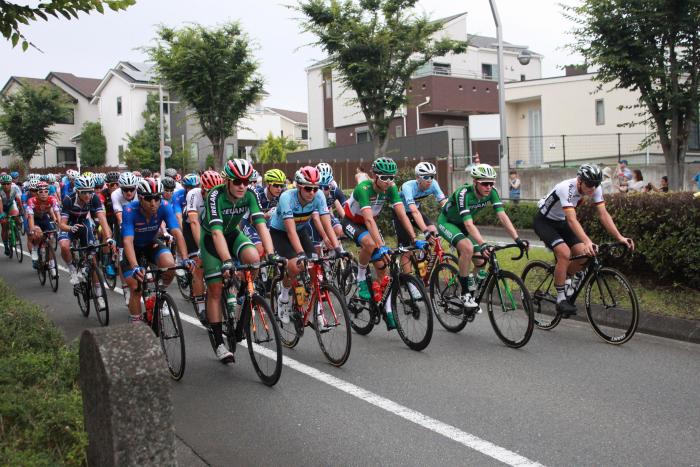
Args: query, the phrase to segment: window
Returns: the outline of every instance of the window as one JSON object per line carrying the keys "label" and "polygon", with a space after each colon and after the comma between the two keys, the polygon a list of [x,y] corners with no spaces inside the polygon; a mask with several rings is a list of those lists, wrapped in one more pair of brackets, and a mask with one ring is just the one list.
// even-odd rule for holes
{"label": "window", "polygon": [[492,80],[490,79],[495,79],[494,76],[494,68],[495,68],[493,64],[482,64],[482,78],[485,79]]}
{"label": "window", "polygon": [[451,64],[447,63],[433,63],[433,73],[436,75],[444,75],[448,76],[451,75]]}
{"label": "window", "polygon": [[395,136],[396,138],[403,137],[403,126],[401,125],[397,125],[395,129]]}
{"label": "window", "polygon": [[370,142],[371,140],[368,130],[359,130],[361,131],[356,131],[356,141],[357,143],[361,143]]}
{"label": "window", "polygon": [[329,76],[324,82],[325,90],[324,89],[325,98],[328,99],[332,98],[332,81]]}
{"label": "window", "polygon": [[117,115],[121,115],[122,113],[122,99],[121,97],[117,97]]}
{"label": "window", "polygon": [[169,106],[168,102],[169,100],[169,96],[165,95],[163,97],[163,111],[166,116],[169,112]]}
{"label": "window", "polygon": [[12,153],[10,148],[3,148],[0,153],[2,157],[9,157]]}
{"label": "window", "polygon": [[57,120],[58,125],[59,124],[74,124],[74,109],[71,108],[65,116],[64,118]]}
{"label": "window", "polygon": [[308,140],[308,130],[306,129],[302,129],[301,132],[301,139],[304,140]]}
{"label": "window", "polygon": [[70,164],[75,164],[77,159],[76,158],[76,148],[66,147],[57,147],[57,162],[59,165]]}
{"label": "window", "polygon": [[521,74],[520,77],[520,81],[524,81],[526,80],[526,76],[525,74]]}
{"label": "window", "polygon": [[234,145],[232,144],[226,144],[225,151],[225,157],[228,159],[232,158],[234,153]]}
{"label": "window", "polygon": [[600,99],[595,101],[595,111],[596,125],[604,125],[605,123],[604,104],[604,99]]}

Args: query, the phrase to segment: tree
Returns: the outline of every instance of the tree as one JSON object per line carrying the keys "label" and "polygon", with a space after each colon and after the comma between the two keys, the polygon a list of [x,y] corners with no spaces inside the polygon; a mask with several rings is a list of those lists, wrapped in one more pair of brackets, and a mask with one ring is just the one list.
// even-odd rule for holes
{"label": "tree", "polygon": [[171,157],[165,160],[166,166],[168,168],[174,168],[179,170],[183,174],[189,173],[195,169],[195,163],[189,149],[186,145],[184,148],[181,148],[175,151],[174,152]]}
{"label": "tree", "polygon": [[127,135],[127,149],[122,156],[122,160],[130,169],[135,170],[141,168],[147,168],[154,171],[160,170],[160,140],[159,111],[159,99],[156,94],[151,93],[147,96],[146,109],[141,113],[145,121],[144,128],[140,129],[135,135]]}
{"label": "tree", "polygon": [[93,167],[104,166],[106,159],[106,154],[107,146],[106,139],[102,131],[101,123],[97,122],[88,122],[84,123],[81,131],[80,150],[81,163],[88,167]]}
{"label": "tree", "polygon": [[55,86],[43,85],[39,86],[23,85],[18,92],[0,98],[0,131],[4,132],[14,152],[22,158],[27,169],[32,158],[43,145],[53,140],[57,132],[50,130],[51,126],[66,119],[72,110],[72,104],[68,95]]}
{"label": "tree", "polygon": [[134,4],[136,0],[50,0],[40,3],[35,7],[24,5],[19,5],[4,0],[0,0],[0,31],[5,38],[11,41],[14,48],[21,39],[23,51],[27,49],[30,43],[20,30],[20,24],[27,25],[32,21],[39,19],[48,20],[50,15],[57,18],[61,15],[69,20],[78,18],[78,13],[83,12],[88,14],[96,10],[103,15],[105,5],[115,11],[122,10]]}
{"label": "tree", "polygon": [[257,73],[258,65],[253,58],[249,39],[237,23],[233,22],[212,30],[196,25],[176,30],[161,25],[158,31],[157,46],[145,49],[155,64],[155,71],[167,86],[171,93],[178,95],[187,106],[193,109],[204,134],[211,141],[217,168],[221,168],[224,162],[225,139],[233,135],[237,124],[246,115],[248,108],[260,99],[263,89],[263,80]]}
{"label": "tree", "polygon": [[663,149],[670,187],[677,190],[683,186],[685,157],[691,124],[697,123],[700,94],[698,78],[700,73],[700,0],[584,0],[579,7],[565,7],[565,15],[577,25],[573,30],[576,40],[569,47],[583,56],[587,64],[599,67],[595,79],[602,84],[614,83],[612,88],[623,88],[640,93],[639,104],[635,107],[644,110],[636,115],[642,119],[625,125],[649,124],[657,133],[644,144],[649,144],[656,135]]}
{"label": "tree", "polygon": [[354,91],[357,97],[350,102],[358,104],[367,122],[370,136],[374,143],[375,154],[385,154],[389,140],[388,132],[390,123],[398,110],[408,103],[407,90],[411,77],[416,70],[435,56],[442,56],[448,53],[463,53],[468,43],[445,38],[434,40],[431,36],[444,26],[438,22],[432,22],[425,16],[418,17],[412,12],[417,0],[361,0],[357,2],[350,0],[303,0],[296,9],[306,16],[301,25],[305,31],[313,33],[319,39],[315,43],[328,53],[331,67],[340,72],[340,79],[345,87]]}
{"label": "tree", "polygon": [[297,150],[299,145],[294,141],[284,136],[274,137],[270,131],[270,133],[258,150],[258,162],[264,163],[277,162],[286,162],[287,153]]}

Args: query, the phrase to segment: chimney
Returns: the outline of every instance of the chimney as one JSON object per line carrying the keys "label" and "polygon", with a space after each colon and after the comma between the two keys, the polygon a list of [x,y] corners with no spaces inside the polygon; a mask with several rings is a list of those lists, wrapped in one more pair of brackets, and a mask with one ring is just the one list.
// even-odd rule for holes
{"label": "chimney", "polygon": [[587,67],[584,65],[566,65],[565,68],[565,76],[571,76],[582,75],[587,73]]}

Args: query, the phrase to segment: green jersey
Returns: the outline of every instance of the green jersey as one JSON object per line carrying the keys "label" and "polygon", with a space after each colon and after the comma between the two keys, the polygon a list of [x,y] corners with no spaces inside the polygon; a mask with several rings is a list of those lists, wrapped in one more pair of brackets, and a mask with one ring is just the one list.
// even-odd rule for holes
{"label": "green jersey", "polygon": [[443,208],[443,212],[446,216],[449,222],[456,224],[460,224],[468,220],[472,220],[472,216],[477,212],[487,206],[488,202],[492,204],[496,212],[504,211],[503,204],[495,188],[493,188],[487,197],[479,198],[473,185],[468,184],[464,184],[453,193]]}
{"label": "green jersey", "polygon": [[378,216],[387,200],[391,203],[392,207],[398,204],[402,204],[402,202],[396,185],[391,185],[385,193],[379,193],[375,191],[373,181],[371,180],[365,180],[358,184],[344,204],[345,213],[351,222],[358,224],[364,224],[364,218],[360,212],[364,209],[371,209],[373,218]]}
{"label": "green jersey", "polygon": [[237,230],[242,219],[250,214],[250,220],[252,224],[265,223],[264,215],[261,210],[256,197],[250,190],[246,190],[245,195],[239,200],[232,202],[227,195],[227,185],[222,185],[214,188],[209,191],[205,204],[205,209],[201,226],[205,234],[210,234],[215,230],[222,231],[226,236]]}

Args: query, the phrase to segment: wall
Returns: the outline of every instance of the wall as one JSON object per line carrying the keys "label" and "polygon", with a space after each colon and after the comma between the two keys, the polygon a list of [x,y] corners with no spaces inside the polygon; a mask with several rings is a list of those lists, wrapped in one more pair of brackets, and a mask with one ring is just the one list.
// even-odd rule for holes
{"label": "wall", "polygon": [[323,86],[322,67],[307,70],[308,119],[309,141],[309,149],[316,149],[328,146],[328,137],[324,125],[324,103]]}

